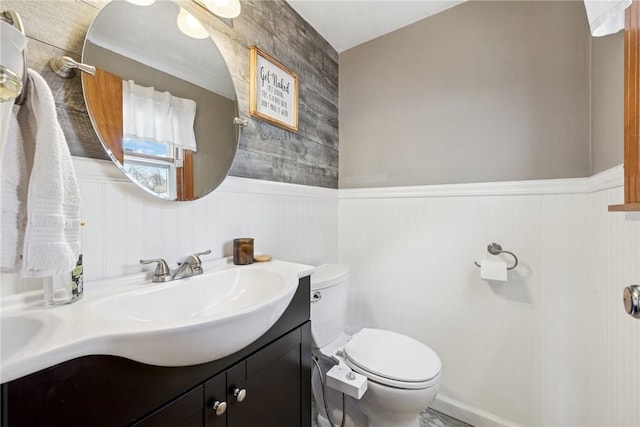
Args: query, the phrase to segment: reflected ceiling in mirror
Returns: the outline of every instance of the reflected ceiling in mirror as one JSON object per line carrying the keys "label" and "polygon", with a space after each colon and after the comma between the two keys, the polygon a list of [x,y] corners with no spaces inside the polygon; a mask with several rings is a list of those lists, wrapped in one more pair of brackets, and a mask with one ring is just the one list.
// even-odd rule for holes
{"label": "reflected ceiling in mirror", "polygon": [[116,165],[134,182],[150,193],[167,200],[194,200],[211,192],[223,181],[232,165],[238,145],[238,129],[234,122],[237,112],[236,92],[224,59],[210,36],[198,39],[187,35],[178,27],[178,16],[186,12],[172,1],[157,1],[148,6],[139,6],[125,1],[116,1],[108,4],[98,13],[87,34],[81,60],[98,68],[95,76],[82,75],[84,97],[92,123],[103,146]]}

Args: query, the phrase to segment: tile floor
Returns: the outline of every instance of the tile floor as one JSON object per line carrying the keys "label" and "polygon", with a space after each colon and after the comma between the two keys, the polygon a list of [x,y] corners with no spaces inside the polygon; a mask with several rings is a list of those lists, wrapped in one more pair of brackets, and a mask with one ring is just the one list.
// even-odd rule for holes
{"label": "tile floor", "polygon": [[[428,408],[421,413],[420,427],[473,427],[473,426],[448,416],[444,414]],[[312,423],[312,427],[318,427],[318,426],[313,418]],[[314,414],[315,417],[315,411]]]}
{"label": "tile floor", "polygon": [[444,414],[428,408],[421,413],[420,427],[473,427],[471,425],[448,416]]}

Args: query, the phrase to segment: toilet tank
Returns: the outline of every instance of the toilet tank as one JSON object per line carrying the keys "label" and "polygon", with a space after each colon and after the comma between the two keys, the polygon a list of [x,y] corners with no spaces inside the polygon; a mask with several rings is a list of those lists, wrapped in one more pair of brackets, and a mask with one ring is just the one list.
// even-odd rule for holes
{"label": "toilet tank", "polygon": [[345,325],[349,268],[343,265],[333,264],[325,264],[316,267],[311,277],[311,329],[314,348],[321,348],[335,340],[344,330]]}

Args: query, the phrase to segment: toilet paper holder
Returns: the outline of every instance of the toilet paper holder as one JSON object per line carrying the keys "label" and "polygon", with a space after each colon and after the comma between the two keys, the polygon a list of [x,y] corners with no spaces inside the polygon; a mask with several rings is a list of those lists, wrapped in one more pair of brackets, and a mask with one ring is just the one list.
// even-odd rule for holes
{"label": "toilet paper holder", "polygon": [[[511,255],[514,259],[514,264],[506,269],[508,270],[512,270],[516,268],[518,264],[518,258],[512,251],[503,250],[500,244],[495,243],[491,243],[491,244],[487,246],[487,250],[490,254],[494,255],[498,255],[504,253]],[[478,267],[482,267],[479,263],[474,261],[474,264]]]}

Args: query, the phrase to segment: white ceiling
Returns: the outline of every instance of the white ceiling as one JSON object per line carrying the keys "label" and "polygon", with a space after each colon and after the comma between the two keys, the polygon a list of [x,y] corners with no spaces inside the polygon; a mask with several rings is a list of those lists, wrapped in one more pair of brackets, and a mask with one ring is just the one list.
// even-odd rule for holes
{"label": "white ceiling", "polygon": [[416,0],[412,1],[402,0],[286,0],[290,5],[338,51],[342,52],[353,47],[459,4],[465,0]]}

